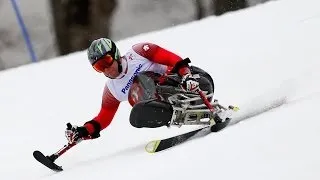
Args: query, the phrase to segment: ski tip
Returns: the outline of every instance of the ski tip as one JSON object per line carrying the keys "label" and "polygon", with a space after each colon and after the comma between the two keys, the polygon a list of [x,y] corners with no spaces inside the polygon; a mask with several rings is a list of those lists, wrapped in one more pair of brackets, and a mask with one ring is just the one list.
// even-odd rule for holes
{"label": "ski tip", "polygon": [[33,153],[33,157],[39,162],[45,166],[56,172],[58,172],[63,171],[62,166],[59,166],[56,164],[50,159],[41,152],[37,150],[36,149]]}
{"label": "ski tip", "polygon": [[151,153],[155,153],[157,149],[157,148],[159,145],[161,141],[162,140],[155,140],[150,142],[145,146],[145,148],[146,152]]}
{"label": "ski tip", "polygon": [[40,151],[36,150],[33,152],[33,156],[39,155],[39,154],[43,155]]}

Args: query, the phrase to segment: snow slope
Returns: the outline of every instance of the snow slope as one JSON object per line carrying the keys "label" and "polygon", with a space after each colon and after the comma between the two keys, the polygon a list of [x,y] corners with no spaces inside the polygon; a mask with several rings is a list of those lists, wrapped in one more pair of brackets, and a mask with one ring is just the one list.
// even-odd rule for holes
{"label": "snow slope", "polygon": [[[58,173],[52,172],[35,161],[31,155],[36,148],[47,154],[53,153],[65,144],[64,130],[68,121],[80,125],[89,120],[99,111],[102,91],[106,79],[92,70],[86,59],[85,51],[58,58],[0,72],[0,113],[1,121],[0,132],[1,162],[0,179],[31,179],[35,180],[90,179],[209,179],[229,180],[234,179],[258,180],[281,179],[299,179],[318,180],[320,176],[320,123],[318,119],[317,104],[320,99],[319,45],[320,39],[320,3],[316,0],[306,0],[302,3],[297,0],[282,0],[267,3],[261,6],[229,14],[220,18],[213,17],[174,28],[129,38],[118,42],[123,53],[130,45],[139,41],[152,41],[175,51],[183,57],[190,57],[194,65],[201,67],[209,72],[214,78],[216,86],[215,96],[222,104],[237,104],[242,109],[234,120],[236,124],[216,134],[211,134],[158,154],[147,154],[144,150],[144,146],[150,139],[166,137],[193,129],[194,127],[147,129],[136,129],[130,126],[128,120],[130,105],[123,102],[111,125],[101,133],[102,137],[96,140],[83,142],[55,162],[63,166],[65,171]],[[267,112],[251,117],[253,114],[274,105],[282,105]]]}

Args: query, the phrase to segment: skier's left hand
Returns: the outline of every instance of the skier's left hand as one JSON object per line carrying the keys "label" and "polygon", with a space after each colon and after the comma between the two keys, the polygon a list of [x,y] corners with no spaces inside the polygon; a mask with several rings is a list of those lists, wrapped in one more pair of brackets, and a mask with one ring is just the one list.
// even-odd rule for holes
{"label": "skier's left hand", "polygon": [[182,81],[181,84],[182,84],[182,88],[187,91],[196,92],[199,90],[199,82],[194,78],[193,78],[191,74],[187,74],[182,77]]}

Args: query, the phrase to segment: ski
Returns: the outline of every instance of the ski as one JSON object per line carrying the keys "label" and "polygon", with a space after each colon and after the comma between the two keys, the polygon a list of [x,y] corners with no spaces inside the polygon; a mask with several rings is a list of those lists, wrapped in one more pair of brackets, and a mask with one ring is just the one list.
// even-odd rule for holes
{"label": "ski", "polygon": [[63,171],[62,167],[55,164],[53,160],[48,156],[43,155],[43,153],[40,153],[42,152],[36,150],[36,151],[33,152],[33,155],[36,160],[45,166],[49,168],[54,171],[58,172]]}
{"label": "ski", "polygon": [[145,146],[145,150],[149,153],[154,153],[169,149],[173,147],[193,139],[206,136],[212,132],[217,132],[223,129],[228,125],[231,120],[232,119],[226,119],[224,122],[218,123],[214,125],[208,126],[203,127],[192,131],[181,134],[168,138],[159,140],[155,140],[151,141]]}

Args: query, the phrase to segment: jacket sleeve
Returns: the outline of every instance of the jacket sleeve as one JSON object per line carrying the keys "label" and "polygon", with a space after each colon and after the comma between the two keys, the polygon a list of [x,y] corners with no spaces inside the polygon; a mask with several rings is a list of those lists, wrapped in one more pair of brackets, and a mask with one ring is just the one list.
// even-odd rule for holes
{"label": "jacket sleeve", "polygon": [[[84,125],[87,129],[89,133],[89,134],[93,134],[102,130],[109,126],[112,121],[115,114],[116,113],[120,103],[116,98],[112,95],[107,86],[105,86],[105,87],[102,99],[102,103],[100,111],[97,116],[93,118],[94,123],[87,123]],[[95,127],[94,124],[98,124],[100,126],[98,130],[96,125]]]}
{"label": "jacket sleeve", "polygon": [[[151,61],[156,63],[165,65],[169,67],[170,69],[174,67],[178,62],[182,60],[182,58],[174,53],[155,44],[149,43],[140,43],[133,46],[133,50],[140,55],[146,58]],[[179,68],[178,72],[180,75],[184,75],[185,74],[190,73],[190,68],[189,70],[188,66],[184,66],[180,68]]]}

